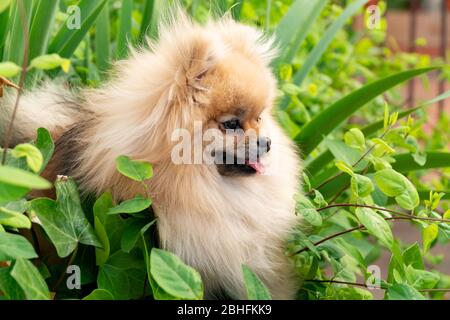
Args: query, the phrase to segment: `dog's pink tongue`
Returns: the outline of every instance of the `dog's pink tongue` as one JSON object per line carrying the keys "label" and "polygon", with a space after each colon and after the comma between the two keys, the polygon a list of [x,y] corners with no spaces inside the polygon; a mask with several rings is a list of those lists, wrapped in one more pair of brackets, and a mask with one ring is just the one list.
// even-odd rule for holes
{"label": "dog's pink tongue", "polygon": [[265,170],[265,169],[264,165],[260,162],[258,161],[254,161],[256,162],[250,162],[247,164],[257,172],[255,173],[262,174],[263,174]]}

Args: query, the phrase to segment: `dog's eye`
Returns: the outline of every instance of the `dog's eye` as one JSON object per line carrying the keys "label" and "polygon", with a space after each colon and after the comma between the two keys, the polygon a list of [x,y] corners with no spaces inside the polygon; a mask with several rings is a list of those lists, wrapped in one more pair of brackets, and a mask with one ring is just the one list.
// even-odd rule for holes
{"label": "dog's eye", "polygon": [[233,119],[223,122],[222,121],[222,126],[226,131],[226,129],[231,130],[235,130],[240,128],[240,123],[239,119]]}

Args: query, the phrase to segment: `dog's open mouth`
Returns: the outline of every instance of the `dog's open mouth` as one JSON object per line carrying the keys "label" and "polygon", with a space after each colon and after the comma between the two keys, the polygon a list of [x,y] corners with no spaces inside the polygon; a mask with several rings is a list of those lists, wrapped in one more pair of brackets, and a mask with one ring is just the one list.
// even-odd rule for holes
{"label": "dog's open mouth", "polygon": [[238,176],[247,175],[260,174],[264,174],[265,170],[265,166],[259,159],[255,160],[247,160],[249,159],[244,160],[240,159],[240,160],[235,159],[234,163],[216,164],[219,173],[224,176]]}
{"label": "dog's open mouth", "polygon": [[265,170],[265,168],[263,164],[259,160],[255,161],[250,161],[246,160],[245,165],[255,171],[254,172],[254,173],[261,174],[263,174]]}

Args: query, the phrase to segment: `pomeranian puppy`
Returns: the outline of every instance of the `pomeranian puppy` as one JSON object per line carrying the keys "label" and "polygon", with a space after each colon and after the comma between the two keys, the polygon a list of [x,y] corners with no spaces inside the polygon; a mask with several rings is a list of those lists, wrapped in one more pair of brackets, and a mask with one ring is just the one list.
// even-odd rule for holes
{"label": "pomeranian puppy", "polygon": [[[236,299],[246,299],[242,264],[249,266],[267,286],[274,299],[294,299],[299,283],[293,265],[285,254],[285,244],[299,220],[295,213],[295,195],[299,188],[300,161],[293,144],[278,125],[272,114],[276,91],[276,82],[269,65],[276,52],[272,40],[254,28],[237,23],[228,17],[202,25],[194,23],[184,13],[176,13],[159,27],[159,41],[149,43],[149,49],[133,49],[128,59],[118,62],[111,80],[98,89],[86,89],[75,92],[50,84],[25,94],[21,100],[15,124],[14,143],[34,139],[37,127],[47,127],[56,141],[56,152],[44,176],[50,179],[60,175],[74,176],[81,190],[98,194],[110,190],[117,201],[133,198],[137,194],[144,194],[143,186],[119,174],[114,160],[121,155],[152,163],[155,175],[147,182],[153,202],[161,247],[172,252],[200,272],[205,285],[205,298],[230,297]],[[182,156],[189,158],[196,145],[208,146],[212,157],[234,161],[207,163],[174,163],[174,151],[181,141],[174,139],[174,132],[181,129],[194,136],[194,123],[201,124],[201,133],[213,129],[215,140],[209,143],[195,139],[189,142],[194,148],[183,149]],[[12,102],[2,106],[1,124],[10,120]],[[257,133],[256,146],[248,142],[248,130]],[[236,149],[244,150],[244,156],[236,156]],[[256,153],[254,161],[248,157]]]}

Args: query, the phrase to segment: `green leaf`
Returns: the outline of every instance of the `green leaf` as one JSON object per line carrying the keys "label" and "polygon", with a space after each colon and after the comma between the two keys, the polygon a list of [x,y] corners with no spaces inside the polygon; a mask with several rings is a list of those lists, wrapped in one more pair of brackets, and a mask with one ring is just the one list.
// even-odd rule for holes
{"label": "green leaf", "polygon": [[[124,229],[126,225],[125,221],[118,215],[109,215],[108,213],[109,209],[113,207],[113,202],[111,194],[107,192],[101,195],[97,200],[94,205],[93,212],[94,210],[94,215],[101,224],[104,229],[108,239],[110,254],[112,254],[121,249],[121,240]],[[95,252],[102,254],[106,251],[98,250]],[[104,259],[105,257],[99,258]]]}
{"label": "green leaf", "polygon": [[49,189],[52,185],[48,181],[41,177],[27,171],[8,166],[0,166],[0,182],[15,186],[20,187],[35,189]]}
{"label": "green leaf", "polygon": [[407,266],[405,274],[409,284],[416,289],[420,290],[425,289],[431,289],[435,287],[438,283],[441,277],[438,274],[424,270],[415,269],[411,266]]}
{"label": "green leaf", "polygon": [[354,174],[351,179],[351,189],[354,194],[355,195],[360,198],[363,198],[370,195],[374,190],[374,187],[372,182],[370,178],[358,174]]}
{"label": "green leaf", "polygon": [[42,167],[43,163],[43,157],[39,149],[31,144],[27,143],[25,144],[20,144],[15,147],[11,152],[12,155],[17,158],[25,157],[26,159],[27,164],[30,169],[36,173],[39,173]]}
{"label": "green leaf", "polygon": [[156,220],[149,222],[147,220],[139,219],[135,219],[130,222],[125,228],[121,240],[121,247],[124,252],[129,252],[135,247],[138,240],[141,236],[141,233],[145,232],[151,225],[155,223]]}
{"label": "green leaf", "polygon": [[128,45],[127,41],[131,40],[132,18],[133,0],[122,0],[122,6],[120,10],[119,27],[117,38],[117,46],[116,50],[118,59],[121,59],[127,56],[128,50]]}
{"label": "green leaf", "polygon": [[388,288],[387,295],[388,300],[425,300],[425,298],[422,294],[412,287],[406,284],[396,284]]}
{"label": "green leaf", "polygon": [[12,62],[1,62],[0,65],[0,76],[6,77],[7,78],[11,78],[17,75],[22,69],[21,67],[16,64]]}
{"label": "green leaf", "polygon": [[50,300],[50,295],[49,290],[45,281],[41,275],[38,270],[30,261],[22,259],[17,259],[11,271],[11,275],[17,282],[23,290],[25,295],[28,300]]}
{"label": "green leaf", "polygon": [[103,289],[108,291],[113,295],[114,299],[121,300],[141,298],[144,294],[144,284],[146,280],[146,269],[141,257],[134,253],[129,253],[129,254],[119,251],[110,256],[110,257],[106,263],[100,266],[97,281],[98,289]]}
{"label": "green leaf", "polygon": [[102,246],[101,248],[96,247],[95,249],[96,261],[96,265],[100,266],[104,264],[108,259],[110,254],[110,245],[109,240],[106,229],[105,228],[98,217],[94,215],[94,229],[100,242],[101,242]]}
{"label": "green leaf", "polygon": [[[416,107],[407,110],[399,113],[398,118],[400,119],[404,118],[418,110],[431,105],[435,104],[435,103],[446,99],[450,97],[450,90],[442,94],[437,97],[422,103]],[[366,126],[362,130],[362,131],[366,136],[370,135],[383,128],[383,120],[381,120]],[[388,121],[388,119],[385,120]]]}
{"label": "green leaf", "polygon": [[127,200],[121,203],[117,206],[109,209],[108,214],[118,214],[129,213],[127,214],[133,213],[137,213],[149,208],[152,202],[150,199],[143,198],[142,196],[138,195],[133,199]]}
{"label": "green leaf", "polygon": [[30,190],[31,189],[20,187],[12,186],[8,184],[2,183],[0,181],[0,204],[8,203],[12,201],[16,201],[20,199],[27,194]]}
{"label": "green leaf", "polygon": [[14,278],[10,275],[11,267],[2,267],[0,270],[0,292],[2,292],[2,296],[8,300],[26,300],[25,295],[22,289]]}
{"label": "green leaf", "polygon": [[59,0],[51,0],[47,1],[38,1],[35,6],[33,14],[33,19],[30,30],[29,59],[31,60],[38,56],[42,55],[46,52],[49,40],[52,33],[52,27],[54,20],[55,14],[59,4]]}
{"label": "green leaf", "polygon": [[48,130],[44,128],[39,128],[37,131],[37,137],[35,145],[40,151],[42,155],[43,159],[40,172],[42,172],[45,168],[52,157],[55,147],[51,136]]}
{"label": "green leaf", "polygon": [[30,229],[31,227],[31,222],[27,216],[23,214],[24,211],[19,212],[7,206],[3,207],[0,207],[0,224],[6,226],[8,226],[14,228],[23,228]]}
{"label": "green leaf", "polygon": [[108,2],[107,2],[101,12],[96,23],[95,42],[96,65],[101,72],[108,70],[111,65],[111,47],[111,30],[110,32],[111,27],[109,6]]}
{"label": "green leaf", "polygon": [[299,133],[300,129],[296,123],[292,120],[287,112],[280,110],[278,110],[277,115],[277,119],[278,121],[289,137],[293,138],[294,137]]}
{"label": "green leaf", "polygon": [[328,47],[339,31],[347,22],[349,18],[358,12],[359,10],[368,0],[356,0],[349,5],[338,18],[332,23],[321,37],[320,41],[309,54],[302,66],[299,70],[294,76],[294,83],[298,85],[302,84],[307,75],[320,59],[325,51]]}
{"label": "green leaf", "polygon": [[359,109],[374,98],[379,95],[397,85],[421,74],[435,70],[437,68],[424,68],[420,69],[406,71],[395,74],[366,85],[341,99],[320,113],[302,128],[301,132],[295,139],[305,156],[311,153],[319,144],[323,139],[343,122]]}
{"label": "green leaf", "polygon": [[2,2],[0,4],[0,13],[1,13],[7,9],[10,5],[12,0],[2,0]]}
{"label": "green leaf", "polygon": [[360,160],[361,157],[360,152],[350,147],[341,141],[326,138],[325,143],[329,150],[335,158],[336,160],[340,160],[344,162],[349,166],[352,166],[359,161],[359,162],[354,169],[355,171],[359,171],[363,169],[367,166],[368,162],[366,159]]}
{"label": "green leaf", "polygon": [[79,196],[74,182],[71,178],[61,177],[55,184],[56,189],[57,201],[44,198],[35,199],[30,202],[30,208],[36,215],[39,219],[44,229],[56,248],[57,252],[60,257],[66,257],[77,247],[78,243],[101,247],[101,243],[98,239],[92,227],[87,220],[81,207]]}
{"label": "green leaf", "polygon": [[423,248],[424,252],[428,252],[430,248],[433,241],[437,238],[439,231],[438,225],[436,224],[430,224],[430,225],[424,228],[422,232]]}
{"label": "green leaf", "polygon": [[354,173],[352,168],[343,161],[341,160],[339,160],[335,162],[335,166],[341,171],[346,173],[352,176]]}
{"label": "green leaf", "polygon": [[150,266],[151,275],[158,285],[167,293],[178,298],[199,300],[203,298],[203,287],[202,280],[199,273],[191,267],[183,263],[180,258],[170,252],[159,249],[153,248],[151,252],[150,260],[151,268]]}
{"label": "green leaf", "polygon": [[415,243],[409,247],[402,253],[404,263],[407,267],[409,265],[416,269],[420,269],[424,271],[425,267],[422,257],[419,246],[417,243]]}
{"label": "green leaf", "polygon": [[83,300],[114,300],[114,296],[107,290],[103,289],[94,289],[90,294],[83,298]]}
{"label": "green leaf", "polygon": [[297,198],[296,208],[296,212],[302,215],[307,222],[314,226],[318,227],[322,225],[322,218],[320,214],[316,209],[315,206],[304,196],[302,195]]}
{"label": "green leaf", "polygon": [[344,134],[344,140],[347,145],[353,148],[355,148],[363,150],[365,147],[365,138],[363,133],[357,128],[352,128]]}
{"label": "green leaf", "polygon": [[361,223],[369,232],[371,234],[380,240],[381,244],[382,244],[388,248],[391,248],[393,244],[393,236],[390,225],[379,215],[371,209],[367,208],[356,208],[356,215],[358,219]]}
{"label": "green leaf", "polygon": [[139,161],[135,161],[126,156],[119,156],[116,160],[117,169],[120,173],[129,178],[136,181],[141,182],[151,178],[153,175],[153,170],[151,164],[145,162]]}
{"label": "green leaf", "polygon": [[75,28],[71,29],[66,27],[61,29],[51,43],[48,52],[58,53],[61,57],[70,58],[73,53],[85,37],[91,27],[95,22],[107,1],[107,0],[94,1],[90,0],[81,0],[78,5],[78,7],[81,13],[80,21],[81,23],[80,28]]}
{"label": "green leaf", "polygon": [[421,170],[425,170],[439,168],[443,168],[450,167],[450,153],[446,152],[426,152],[426,163],[423,165],[418,164],[410,153],[400,154],[394,155],[395,162],[392,164],[392,168],[397,171],[402,172],[407,172]]}
{"label": "green leaf", "polygon": [[60,67],[64,70],[63,71],[67,73],[69,71],[71,63],[69,59],[63,58],[62,58],[57,54],[47,54],[49,55],[44,55],[37,57],[32,60],[30,64],[30,68],[35,68],[41,70],[49,70],[54,69]]}
{"label": "green leaf", "polygon": [[395,197],[398,204],[402,207],[409,210],[413,209],[419,205],[420,199],[417,191],[412,183],[405,177],[401,174],[392,169],[384,169],[379,171],[374,174],[374,179],[381,191],[387,195],[391,197]]}
{"label": "green leaf", "polygon": [[242,265],[243,274],[244,278],[245,286],[247,291],[247,295],[249,300],[271,300],[271,296],[267,288],[264,284],[258,277],[256,274],[252,272],[250,268],[245,265]]}
{"label": "green leaf", "polygon": [[37,258],[37,255],[33,247],[26,238],[20,235],[13,234],[6,232],[0,232],[0,261],[6,261],[18,259],[22,258],[26,259],[30,259]]}
{"label": "green leaf", "polygon": [[300,0],[296,0],[290,7],[288,11],[279,23],[275,31],[278,42],[278,46],[282,51],[279,58],[272,62],[274,66],[279,65],[280,62],[287,63],[291,63],[301,45],[305,39],[312,27],[314,22],[320,14],[328,1],[326,0],[308,1]]}

